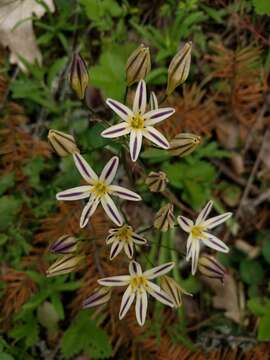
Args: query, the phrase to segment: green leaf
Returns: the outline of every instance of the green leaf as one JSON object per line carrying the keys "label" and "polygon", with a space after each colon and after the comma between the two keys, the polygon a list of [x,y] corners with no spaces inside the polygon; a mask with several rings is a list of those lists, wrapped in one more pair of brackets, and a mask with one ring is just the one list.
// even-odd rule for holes
{"label": "green leaf", "polygon": [[264,276],[264,270],[262,266],[259,261],[253,260],[245,260],[241,262],[240,267],[240,275],[243,281],[248,284],[250,285],[255,284],[259,285],[262,281]]}
{"label": "green leaf", "polygon": [[0,355],[0,359],[3,360],[15,360],[13,356],[12,356],[7,353],[5,353],[1,352]]}
{"label": "green leaf", "polygon": [[259,15],[270,15],[270,1],[268,0],[252,0],[253,5],[255,9],[255,12]]}
{"label": "green leaf", "polygon": [[270,264],[270,240],[266,241],[265,241],[262,248],[262,253],[267,263]]}
{"label": "green leaf", "polygon": [[14,173],[10,173],[6,175],[1,177],[0,180],[0,195],[1,195],[7,190],[13,187],[15,183],[15,178]]}
{"label": "green leaf", "polygon": [[140,154],[141,158],[146,159],[147,159],[150,164],[159,163],[169,159],[170,158],[170,154],[165,150],[153,148],[149,148]]}
{"label": "green leaf", "polygon": [[66,359],[68,359],[81,352],[85,353],[90,357],[94,359],[101,359],[109,357],[112,355],[112,348],[107,335],[106,332],[98,327],[97,326],[94,321],[89,318],[89,311],[82,311],[72,323],[65,333],[62,339],[61,345],[61,349],[63,354]]}
{"label": "green leaf", "polygon": [[261,318],[259,322],[258,333],[257,338],[258,336],[258,340],[262,340],[265,341],[265,340],[269,341],[270,339],[270,325],[269,327],[270,321],[270,315],[266,315]]}
{"label": "green leaf", "polygon": [[0,198],[0,215],[1,213],[0,220],[0,231],[3,231],[7,229],[13,222],[21,207],[21,201],[12,196],[4,196]]}
{"label": "green leaf", "polygon": [[43,158],[37,157],[27,163],[23,168],[23,173],[28,176],[28,181],[33,188],[38,189],[40,184],[40,174],[44,167],[44,162]]}
{"label": "green leaf", "polygon": [[265,303],[262,303],[262,299],[260,298],[253,298],[249,300],[248,299],[247,305],[248,309],[255,315],[260,317],[266,315],[270,316],[270,302],[269,298]]}
{"label": "green leaf", "polygon": [[37,321],[32,313],[27,318],[25,322],[21,323],[16,323],[15,327],[9,332],[9,335],[13,338],[18,341],[18,340],[25,339],[25,344],[27,348],[28,348],[34,345],[38,341],[39,327]]}

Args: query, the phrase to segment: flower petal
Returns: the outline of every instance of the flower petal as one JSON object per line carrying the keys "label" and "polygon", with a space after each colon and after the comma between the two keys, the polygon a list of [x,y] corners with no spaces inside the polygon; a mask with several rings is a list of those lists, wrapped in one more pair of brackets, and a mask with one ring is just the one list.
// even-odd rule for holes
{"label": "flower petal", "polygon": [[128,285],[130,280],[130,276],[128,275],[124,275],[120,276],[114,276],[100,279],[97,281],[100,285],[114,287],[120,286],[124,286]]}
{"label": "flower petal", "polygon": [[130,284],[127,289],[125,291],[122,298],[119,314],[119,319],[121,320],[125,316],[133,302],[135,297],[135,292],[132,292],[132,288]]}
{"label": "flower petal", "polygon": [[192,275],[195,275],[197,268],[199,256],[200,250],[200,243],[198,239],[193,239],[191,250],[192,264]]}
{"label": "flower petal", "polygon": [[109,99],[106,100],[106,104],[122,119],[125,121],[127,121],[129,117],[131,117],[133,116],[133,112],[126,106],[115,100],[109,98]]}
{"label": "flower petal", "polygon": [[136,299],[136,307],[135,305],[136,317],[138,322],[140,326],[143,326],[145,322],[148,304],[147,293],[145,290],[140,291],[142,292],[137,292]]}
{"label": "flower petal", "polygon": [[114,138],[122,136],[128,134],[130,131],[130,129],[126,127],[129,125],[125,122],[123,122],[118,124],[117,124],[110,127],[105,130],[101,133],[101,136],[105,138]]}
{"label": "flower petal", "polygon": [[142,275],[142,271],[141,267],[139,263],[135,261],[131,261],[129,264],[129,272],[131,276],[140,275]]}
{"label": "flower petal", "polygon": [[194,222],[190,219],[183,216],[178,216],[177,220],[179,224],[179,225],[184,231],[189,233],[191,231],[191,227],[194,226]]}
{"label": "flower petal", "polygon": [[195,225],[200,225],[207,217],[211,210],[213,205],[213,201],[209,201],[199,214],[196,220]]}
{"label": "flower petal", "polygon": [[98,177],[94,171],[91,167],[82,156],[78,153],[74,153],[73,156],[74,161],[77,168],[81,175],[88,183],[92,184],[93,182],[93,180],[98,180]]}
{"label": "flower petal", "polygon": [[135,233],[132,234],[132,239],[135,244],[142,245],[147,243],[147,240],[139,235]]}
{"label": "flower petal", "polygon": [[114,233],[109,233],[109,234],[106,239],[105,241],[108,246],[110,244],[114,241],[115,237]]}
{"label": "flower petal", "polygon": [[168,149],[169,147],[169,143],[165,137],[157,130],[153,127],[152,126],[148,126],[144,129],[143,136],[152,142],[156,145],[164,149]]}
{"label": "flower petal", "polygon": [[92,216],[96,209],[100,201],[99,199],[92,196],[89,200],[88,202],[83,209],[80,219],[80,227],[83,228],[86,226],[91,216]]}
{"label": "flower petal", "polygon": [[204,226],[208,228],[209,229],[211,229],[224,222],[228,220],[232,215],[232,213],[230,212],[229,212],[216,216],[204,221],[202,224]]}
{"label": "flower petal", "polygon": [[123,248],[124,244],[123,242],[118,242],[120,241],[115,240],[112,245],[110,253],[110,260],[112,260],[120,253]]}
{"label": "flower petal", "polygon": [[144,272],[143,275],[149,279],[153,279],[160,276],[165,274],[167,273],[174,267],[175,263],[174,262],[170,262],[158,266]]}
{"label": "flower petal", "polygon": [[156,124],[166,119],[172,115],[173,115],[175,111],[173,108],[168,107],[166,108],[162,108],[150,111],[145,114],[144,115],[145,122],[145,126],[151,126]]}
{"label": "flower petal", "polygon": [[109,185],[113,180],[116,174],[118,167],[119,163],[119,159],[116,155],[109,160],[103,169],[100,176],[99,180],[104,181]]}
{"label": "flower petal", "polygon": [[113,201],[109,195],[106,195],[101,198],[101,203],[107,215],[116,225],[121,226],[123,223],[123,218],[121,214],[117,208]]}
{"label": "flower petal", "polygon": [[83,303],[83,308],[88,308],[96,306],[101,305],[109,301],[111,296],[111,290],[110,288],[102,287],[89,296]]}
{"label": "flower petal", "polygon": [[134,99],[133,104],[133,113],[135,113],[139,112],[144,115],[146,108],[147,94],[145,81],[144,80],[140,80],[140,82],[138,83]]}
{"label": "flower petal", "polygon": [[90,197],[90,194],[91,186],[87,185],[83,186],[81,186],[73,188],[57,193],[56,198],[58,200],[70,201],[82,199],[89,197]]}
{"label": "flower petal", "polygon": [[158,101],[156,96],[154,92],[152,91],[151,90],[150,97],[150,108],[151,110],[155,110],[158,109]]}
{"label": "flower petal", "polygon": [[130,133],[130,143],[129,145],[130,149],[130,153],[132,161],[136,161],[139,155],[141,149],[142,143],[142,135],[141,131],[133,131],[133,129]]}
{"label": "flower petal", "polygon": [[202,238],[203,243],[207,246],[215,250],[226,253],[229,252],[230,249],[229,248],[225,243],[215,236],[206,232],[203,232],[203,234],[208,238]]}
{"label": "flower petal", "polygon": [[148,281],[147,282],[147,292],[156,299],[162,303],[171,307],[174,307],[174,304],[170,296],[157,285],[152,282]]}
{"label": "flower petal", "polygon": [[121,198],[132,201],[139,201],[143,199],[136,193],[123,187],[115,185],[111,185],[110,188],[111,192],[112,190],[112,195],[115,195]]}
{"label": "flower petal", "polygon": [[124,248],[125,252],[129,259],[132,259],[134,251],[133,244],[132,242],[127,242],[129,243],[124,243],[126,244],[122,243],[124,244]]}

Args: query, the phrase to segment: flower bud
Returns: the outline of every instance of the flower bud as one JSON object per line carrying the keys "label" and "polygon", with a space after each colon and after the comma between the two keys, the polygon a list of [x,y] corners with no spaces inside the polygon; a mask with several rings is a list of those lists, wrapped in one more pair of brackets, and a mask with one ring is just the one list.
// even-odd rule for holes
{"label": "flower bud", "polygon": [[111,292],[111,288],[107,287],[100,287],[96,289],[93,294],[90,295],[83,303],[83,308],[88,308],[96,306],[101,305],[108,302],[110,300],[112,291]]}
{"label": "flower bud", "polygon": [[64,235],[62,236],[51,244],[49,249],[50,251],[51,252],[57,254],[70,254],[74,253],[77,249],[77,239],[72,236],[68,235]]}
{"label": "flower bud", "polygon": [[148,47],[145,47],[142,43],[130,56],[127,61],[126,68],[126,73],[127,85],[130,86],[134,83],[140,81],[140,80],[145,78],[148,73],[150,72],[151,66],[150,52]]}
{"label": "flower bud", "polygon": [[171,62],[168,69],[168,74],[167,87],[166,94],[169,95],[175,90],[175,88],[184,83],[188,76],[190,68],[191,56],[192,43],[191,42],[187,42],[176,54],[171,61]]}
{"label": "flower bud", "polygon": [[79,99],[83,99],[85,94],[85,91],[89,81],[88,69],[83,59],[78,52],[73,55],[73,60],[72,60],[69,78],[71,88],[75,91]]}
{"label": "flower bud", "polygon": [[46,273],[47,277],[51,277],[69,273],[75,271],[80,263],[84,257],[84,256],[64,255],[55,262],[47,269]]}
{"label": "flower bud", "polygon": [[186,133],[181,133],[175,136],[175,138],[171,140],[170,145],[169,151],[171,155],[183,157],[192,153],[201,142],[201,137],[197,135]]}
{"label": "flower bud", "polygon": [[167,230],[174,227],[175,220],[174,222],[174,214],[173,212],[174,208],[172,204],[168,203],[159,210],[156,215],[154,221],[154,227],[159,230],[163,232],[169,231]]}
{"label": "flower bud", "polygon": [[158,101],[156,96],[154,92],[152,91],[150,94],[150,110],[154,110],[158,109]]}
{"label": "flower bud", "polygon": [[168,182],[168,179],[165,172],[160,171],[158,172],[150,172],[145,181],[145,182],[148,186],[151,192],[163,192],[165,189]]}
{"label": "flower bud", "polygon": [[199,270],[201,274],[207,277],[217,279],[224,283],[224,277],[226,273],[226,269],[213,257],[212,256],[204,255],[199,258],[198,267]]}
{"label": "flower bud", "polygon": [[181,306],[182,304],[182,294],[184,294],[192,296],[193,295],[189,293],[182,288],[181,287],[173,278],[165,275],[160,278],[160,288],[166,292],[169,295],[173,302],[176,308]]}
{"label": "flower bud", "polygon": [[49,143],[53,149],[59,156],[64,157],[79,151],[75,142],[75,140],[73,136],[57,130],[50,129],[49,131],[48,138]]}

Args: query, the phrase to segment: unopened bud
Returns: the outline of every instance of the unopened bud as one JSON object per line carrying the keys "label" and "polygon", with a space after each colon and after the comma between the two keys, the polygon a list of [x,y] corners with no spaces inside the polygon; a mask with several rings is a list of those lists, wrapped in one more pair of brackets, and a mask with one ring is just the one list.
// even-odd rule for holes
{"label": "unopened bud", "polygon": [[142,43],[130,56],[127,61],[126,68],[126,73],[127,85],[130,86],[134,83],[139,81],[142,79],[144,79],[151,69],[151,65],[150,52],[148,47],[145,47]]}
{"label": "unopened bud", "polygon": [[150,172],[145,181],[145,182],[148,186],[151,192],[163,192],[165,189],[168,182],[168,179],[166,173],[160,171],[158,172]]}
{"label": "unopened bud", "polygon": [[94,293],[89,296],[83,303],[83,308],[88,308],[96,306],[101,305],[108,302],[110,300],[112,291],[111,292],[111,288],[107,287],[100,287],[95,290]]}
{"label": "unopened bud", "polygon": [[184,294],[192,296],[193,295],[189,293],[185,290],[171,277],[165,275],[160,278],[160,286],[162,290],[163,290],[169,295],[173,302],[175,307],[180,307],[182,304],[182,294]]}
{"label": "unopened bud", "polygon": [[47,277],[51,277],[66,274],[75,271],[78,267],[84,256],[64,255],[51,265],[46,272]]}
{"label": "unopened bud", "polygon": [[174,138],[170,141],[170,146],[169,151],[171,155],[183,157],[192,153],[197,147],[201,142],[201,138],[200,136],[188,133],[180,133]]}
{"label": "unopened bud", "polygon": [[191,56],[192,43],[188,42],[179,50],[173,58],[169,66],[168,71],[168,77],[166,94],[169,95],[175,90],[175,88],[184,83],[188,76],[190,68]]}
{"label": "unopened bud", "polygon": [[154,92],[152,91],[150,94],[150,110],[154,110],[158,109],[158,101],[156,96]]}
{"label": "unopened bud", "polygon": [[199,270],[201,274],[207,277],[217,279],[224,283],[224,277],[226,273],[226,270],[214,257],[205,255],[199,258],[198,267]]}
{"label": "unopened bud", "polygon": [[74,253],[77,249],[77,239],[72,236],[68,235],[64,235],[62,236],[51,244],[49,249],[50,251],[51,252],[57,254],[70,254]]}
{"label": "unopened bud", "polygon": [[165,232],[174,227],[175,220],[174,219],[174,215],[173,211],[174,209],[173,205],[169,203],[162,207],[157,213],[154,220],[154,227],[159,230],[163,232]]}
{"label": "unopened bud", "polygon": [[64,157],[79,151],[76,144],[74,137],[72,135],[59,131],[51,129],[49,132],[48,136],[48,140],[50,144],[53,149],[59,156]]}
{"label": "unopened bud", "polygon": [[85,94],[85,91],[89,81],[89,77],[87,67],[83,58],[77,53],[76,52],[73,56],[73,60],[72,60],[69,78],[71,88],[76,92],[77,96],[81,99],[83,99]]}

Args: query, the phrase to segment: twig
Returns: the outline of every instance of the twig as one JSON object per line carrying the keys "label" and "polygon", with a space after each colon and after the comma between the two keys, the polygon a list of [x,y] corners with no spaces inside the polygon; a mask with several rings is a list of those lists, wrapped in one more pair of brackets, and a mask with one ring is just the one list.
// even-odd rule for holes
{"label": "twig", "polygon": [[194,212],[183,204],[183,203],[178,200],[177,198],[170,190],[166,189],[162,194],[170,200],[174,205],[182,210],[183,210],[190,215],[194,216]]}

